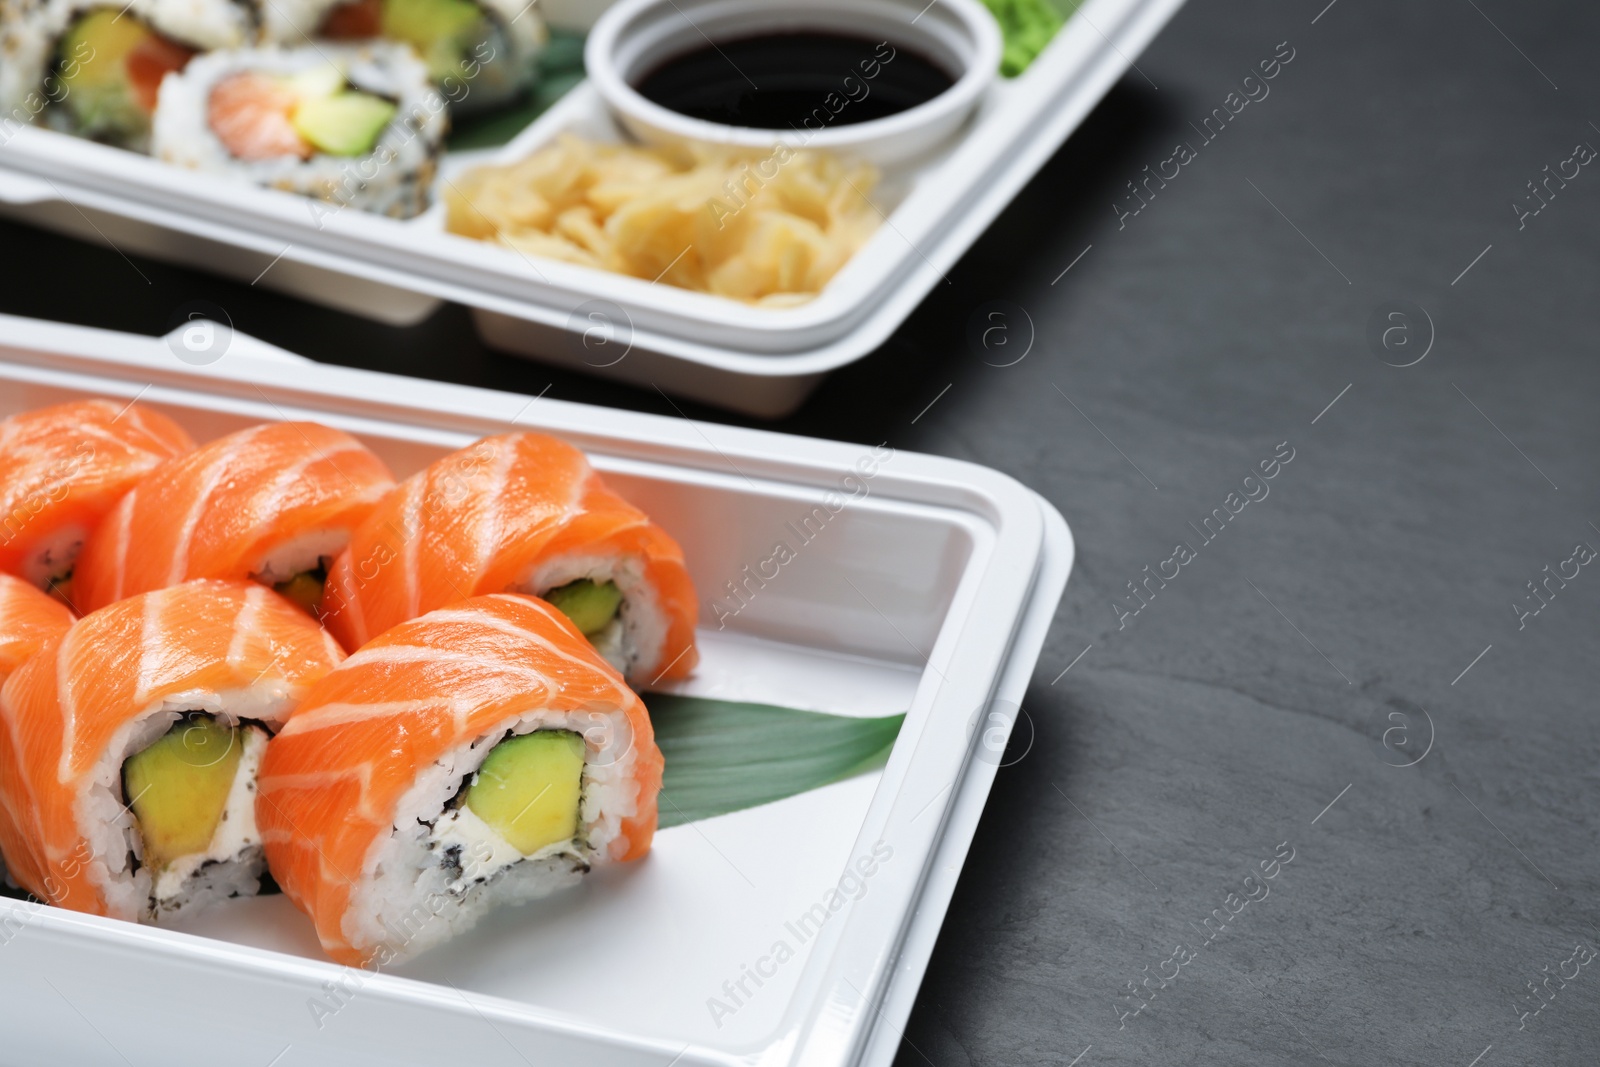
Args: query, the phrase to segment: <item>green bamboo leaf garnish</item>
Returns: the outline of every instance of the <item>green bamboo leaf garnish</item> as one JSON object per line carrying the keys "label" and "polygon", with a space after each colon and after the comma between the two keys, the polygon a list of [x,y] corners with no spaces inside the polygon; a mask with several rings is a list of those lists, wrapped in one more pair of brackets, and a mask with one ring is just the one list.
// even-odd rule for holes
{"label": "green bamboo leaf garnish", "polygon": [[657,742],[665,758],[664,782],[659,804],[661,829],[777,801],[883,766],[905,715],[874,718],[847,717],[759,704],[662,694],[646,695]]}

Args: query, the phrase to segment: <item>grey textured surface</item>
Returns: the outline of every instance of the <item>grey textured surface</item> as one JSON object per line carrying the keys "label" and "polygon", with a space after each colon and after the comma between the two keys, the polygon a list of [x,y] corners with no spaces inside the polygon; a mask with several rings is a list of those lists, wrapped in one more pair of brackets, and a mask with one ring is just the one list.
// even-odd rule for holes
{"label": "grey textured surface", "polygon": [[[1587,566],[1521,628],[1512,605],[1582,542],[1597,546],[1600,365],[1594,360],[1600,173],[1588,166],[1521,230],[1511,204],[1582,140],[1599,146],[1595,8],[1551,3],[1195,0],[931,299],[878,355],[833,379],[784,429],[965,457],[1006,470],[1048,495],[1074,525],[1080,558],[1027,705],[1037,740],[998,780],[902,1048],[902,1064],[1591,1064],[1600,1059],[1600,971],[1589,965],[1535,1001],[1527,984],[1572,969],[1575,941],[1599,949],[1595,693],[1600,571]],[[177,306],[198,297],[224,306],[241,329],[316,357],[537,393],[670,412],[662,397],[560,374],[482,351],[457,307],[410,331],[389,329],[142,260],[138,278],[117,253],[0,225],[0,308],[157,334]],[[1155,165],[1285,40],[1295,58],[1140,214],[1119,222],[1112,203]],[[1422,306],[1436,335],[1425,359],[1410,368],[1385,365],[1367,340],[1368,319],[1398,299]],[[965,344],[970,316],[995,299],[1025,310],[1037,339],[1021,363]],[[1191,530],[1283,441],[1295,457],[1210,544]],[[1209,945],[1201,923],[1283,842],[1295,856]],[[1124,627],[1113,604],[1183,540],[1197,555]],[[1164,972],[1179,943],[1194,956],[1137,1016],[1125,984]],[[1421,351],[1430,327],[1413,314],[1400,362]],[[730,417],[684,404],[696,419]]]}

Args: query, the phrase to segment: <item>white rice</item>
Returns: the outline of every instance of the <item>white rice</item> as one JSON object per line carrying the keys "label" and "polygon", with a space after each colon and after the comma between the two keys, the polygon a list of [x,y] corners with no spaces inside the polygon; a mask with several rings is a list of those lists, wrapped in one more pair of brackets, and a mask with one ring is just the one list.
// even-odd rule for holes
{"label": "white rice", "polygon": [[[273,47],[216,52],[195,58],[181,74],[169,75],[162,83],[153,124],[152,154],[169,163],[311,198],[313,219],[320,226],[323,218],[347,207],[405,219],[427,210],[438,157],[448,126],[447,102],[429,82],[426,67],[408,46],[377,42],[354,46],[327,43],[295,49]],[[207,117],[211,92],[219,81],[242,72],[291,75],[324,67],[332,61],[353,88],[395,101],[398,113],[378,139],[373,151],[359,158],[319,154],[305,161],[293,156],[248,162],[234,157],[212,131]]]}
{"label": "white rice", "polygon": [[[354,948],[390,967],[471,928],[491,908],[534,900],[578,882],[591,867],[611,862],[611,846],[619,836],[622,820],[637,813],[639,801],[631,727],[623,713],[614,709],[533,711],[510,719],[446,754],[420,774],[396,807],[393,835],[380,841],[368,856],[344,919],[343,933]],[[508,732],[519,735],[542,730],[573,730],[586,738],[578,836],[525,857],[467,807],[446,808]]]}
{"label": "white rice", "polygon": [[47,588],[52,580],[62,579],[70,574],[87,535],[86,529],[77,523],[58,528],[48,536],[35,541],[28,559],[24,560],[22,578],[41,588]]}
{"label": "white rice", "polygon": [[630,555],[571,554],[547,560],[529,574],[514,590],[539,596],[574,581],[588,579],[598,584],[613,581],[622,594],[622,603],[614,623],[592,637],[591,642],[603,658],[632,682],[648,683],[666,664],[660,662],[669,624],[653,589],[645,578],[642,560]]}
{"label": "white rice", "polygon": [[349,542],[349,531],[344,528],[306,531],[273,547],[250,571],[253,579],[267,585],[273,585],[290,580],[297,575],[317,569],[326,561],[331,562]]}
{"label": "white rice", "polygon": [[215,835],[205,853],[184,858],[154,878],[146,863],[136,820],[123,790],[122,771],[126,760],[160,739],[185,712],[202,711],[233,727],[247,720],[263,723],[274,732],[287,718],[300,696],[280,681],[265,680],[246,690],[178,694],[151,705],[117,731],[91,773],[88,786],[75,802],[78,828],[92,849],[87,868],[89,879],[103,891],[109,915],[130,921],[165,922],[192,915],[228,898],[255,895],[266,867],[255,819],[255,778],[266,740],[257,729],[246,731],[240,766]]}

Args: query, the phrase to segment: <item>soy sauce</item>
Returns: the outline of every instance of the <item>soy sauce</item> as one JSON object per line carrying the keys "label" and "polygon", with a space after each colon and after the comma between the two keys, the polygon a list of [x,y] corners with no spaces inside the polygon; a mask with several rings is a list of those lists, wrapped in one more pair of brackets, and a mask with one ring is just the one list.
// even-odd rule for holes
{"label": "soy sauce", "polygon": [[954,85],[950,74],[921,55],[890,43],[822,32],[791,32],[728,40],[706,45],[667,60],[636,82],[635,89],[652,102],[689,117],[725,125],[768,129],[817,129],[863,122],[894,115],[928,101]]}

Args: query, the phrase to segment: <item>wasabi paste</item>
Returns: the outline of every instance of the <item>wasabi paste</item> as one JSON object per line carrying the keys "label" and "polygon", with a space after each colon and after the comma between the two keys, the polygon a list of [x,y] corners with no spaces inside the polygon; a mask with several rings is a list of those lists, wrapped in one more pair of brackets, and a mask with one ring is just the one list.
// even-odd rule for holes
{"label": "wasabi paste", "polygon": [[[1048,0],[983,0],[1000,24],[1004,45],[1000,70],[1005,77],[1015,77],[1021,74],[1046,47],[1066,20],[1063,11]],[[1079,0],[1069,0],[1061,6],[1069,13],[1078,6]]]}

